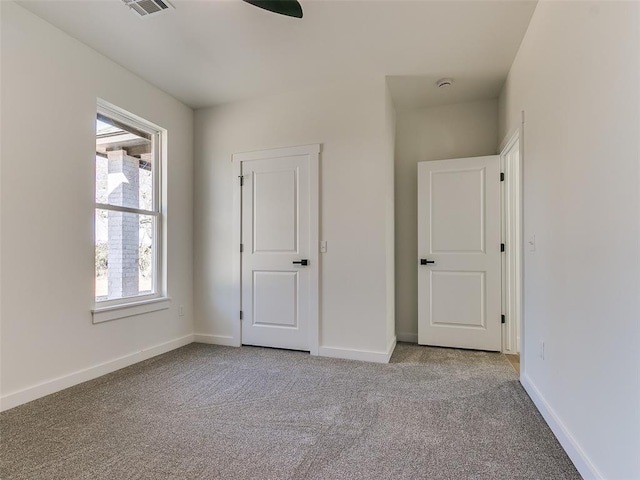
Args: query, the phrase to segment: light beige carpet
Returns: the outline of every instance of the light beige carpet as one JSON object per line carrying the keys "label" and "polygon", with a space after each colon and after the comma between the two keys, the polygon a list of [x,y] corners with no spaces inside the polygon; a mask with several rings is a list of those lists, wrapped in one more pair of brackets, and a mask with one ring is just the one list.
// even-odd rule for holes
{"label": "light beige carpet", "polygon": [[501,354],[420,347],[415,345],[399,344],[389,365],[311,357],[306,353],[247,347],[235,348],[194,344],[0,414],[0,479],[22,479],[476,479],[576,479],[580,477],[520,385],[510,364]]}

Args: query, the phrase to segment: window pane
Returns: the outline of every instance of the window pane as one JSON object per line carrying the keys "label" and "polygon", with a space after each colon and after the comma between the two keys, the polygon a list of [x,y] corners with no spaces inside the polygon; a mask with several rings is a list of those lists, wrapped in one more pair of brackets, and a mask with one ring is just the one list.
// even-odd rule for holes
{"label": "window pane", "polygon": [[96,155],[95,159],[96,161],[95,176],[96,174],[96,202],[106,204],[108,196],[108,163],[107,158],[102,156]]}
{"label": "window pane", "polygon": [[139,172],[139,208],[141,209],[153,211],[153,176],[151,166],[151,161],[150,157],[148,161],[141,160]]}
{"label": "window pane", "polygon": [[153,216],[119,212],[101,209],[96,209],[95,242],[95,289],[96,301],[102,301],[155,293],[154,277],[155,267],[155,224],[156,218]]}
{"label": "window pane", "polygon": [[153,136],[132,128],[128,129],[121,123],[114,124],[106,123],[109,119],[101,115],[96,124],[96,202],[110,205],[153,210],[153,177],[152,173],[153,155]]}

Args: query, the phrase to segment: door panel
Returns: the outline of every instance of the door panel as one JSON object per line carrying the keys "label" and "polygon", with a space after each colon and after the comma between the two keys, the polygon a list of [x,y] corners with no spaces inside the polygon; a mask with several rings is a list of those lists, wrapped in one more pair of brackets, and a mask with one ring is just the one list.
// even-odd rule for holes
{"label": "door panel", "polygon": [[486,294],[485,285],[485,272],[430,271],[431,279],[430,278],[431,288],[430,296],[432,300],[431,313],[431,325],[475,327],[484,328],[486,319],[485,315],[484,300]]}
{"label": "door panel", "polygon": [[252,182],[253,192],[253,245],[255,253],[280,252],[298,253],[297,223],[298,211],[298,196],[296,179],[299,174],[297,167],[290,170],[261,172],[253,172]]}
{"label": "door panel", "polygon": [[420,258],[430,262],[418,267],[419,311],[419,343],[427,345],[499,351],[501,342],[501,264],[500,237],[500,156],[491,156],[418,163],[418,251]]}
{"label": "door panel", "polygon": [[244,184],[242,191],[242,234],[244,249],[242,256],[242,344],[305,350],[309,350],[308,322],[310,294],[310,271],[318,265],[302,265],[292,263],[310,257],[310,191],[309,158],[306,154],[246,161],[242,161],[242,173]]}
{"label": "door panel", "polygon": [[297,327],[298,279],[298,272],[268,272],[254,271],[253,288],[253,325],[288,327]]}
{"label": "door panel", "polygon": [[479,252],[484,252],[484,217],[482,213],[484,209],[484,168],[454,171],[434,171],[431,175],[431,222],[430,226],[431,236],[431,244],[430,253]]}

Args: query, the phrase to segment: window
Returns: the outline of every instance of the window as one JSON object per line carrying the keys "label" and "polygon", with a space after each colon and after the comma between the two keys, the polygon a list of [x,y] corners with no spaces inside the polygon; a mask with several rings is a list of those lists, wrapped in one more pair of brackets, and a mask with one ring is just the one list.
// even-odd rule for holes
{"label": "window", "polygon": [[96,311],[158,299],[163,295],[161,237],[163,216],[160,207],[160,186],[161,148],[163,131],[154,125],[100,101],[98,107],[96,122],[95,185],[95,298],[94,323]]}

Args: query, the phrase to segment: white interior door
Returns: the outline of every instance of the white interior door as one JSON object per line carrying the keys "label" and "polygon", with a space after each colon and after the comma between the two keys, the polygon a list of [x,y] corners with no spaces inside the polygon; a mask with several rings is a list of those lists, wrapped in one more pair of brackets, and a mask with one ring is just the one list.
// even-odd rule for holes
{"label": "white interior door", "polygon": [[317,222],[317,211],[313,212],[311,173],[312,167],[309,154],[281,156],[281,152],[270,158],[268,151],[261,158],[242,161],[241,172],[243,182],[242,193],[242,237],[243,251],[241,256],[242,310],[242,344],[311,351],[310,319],[314,316],[312,310],[317,297],[317,284],[314,280],[318,270],[316,243],[312,249],[313,220]]}
{"label": "white interior door", "polygon": [[500,156],[480,157],[418,163],[418,299],[419,305],[418,340],[420,344],[438,346],[500,351],[501,347],[501,258],[500,203]]}

